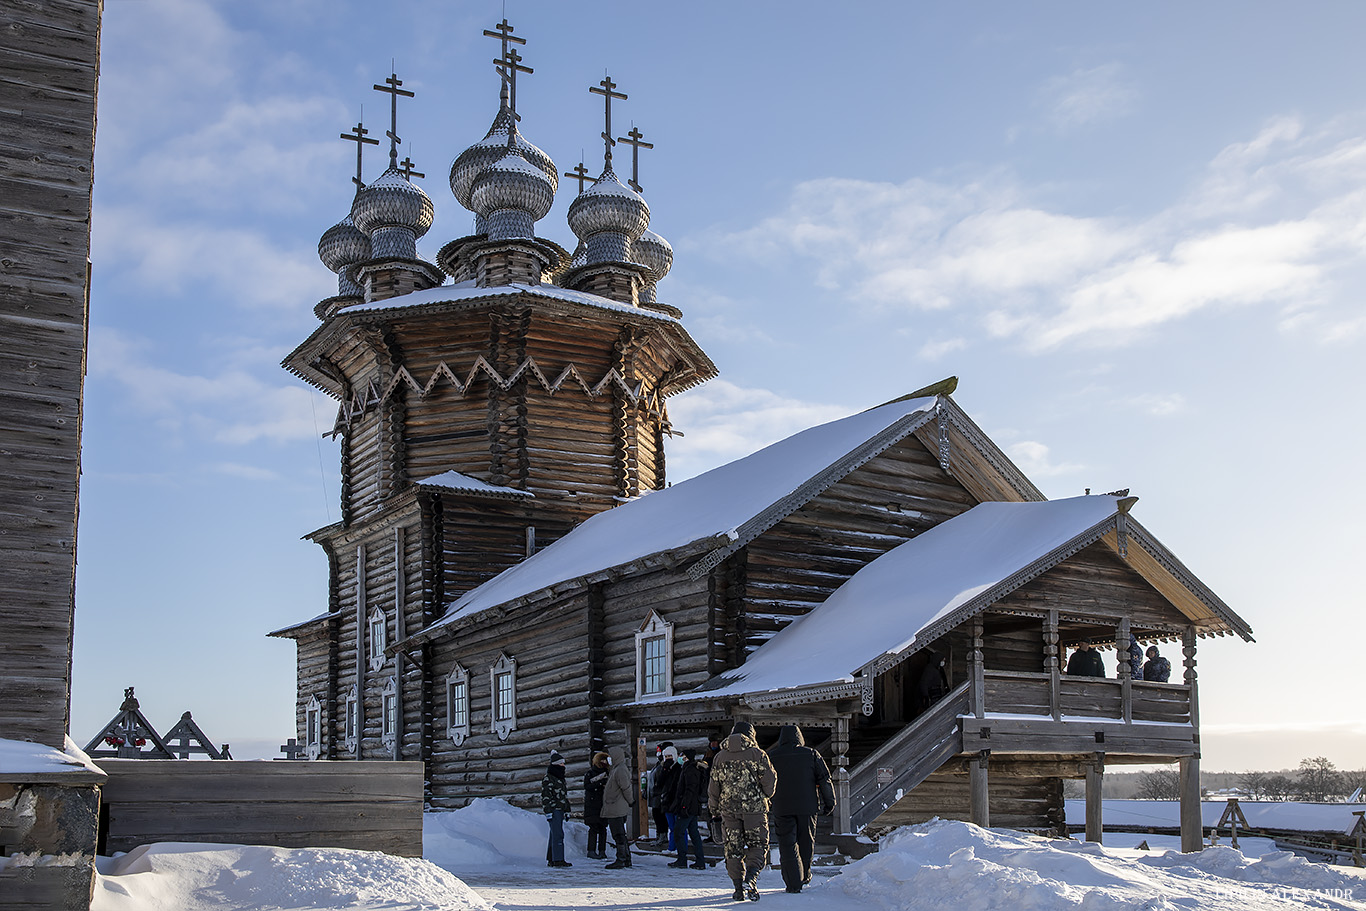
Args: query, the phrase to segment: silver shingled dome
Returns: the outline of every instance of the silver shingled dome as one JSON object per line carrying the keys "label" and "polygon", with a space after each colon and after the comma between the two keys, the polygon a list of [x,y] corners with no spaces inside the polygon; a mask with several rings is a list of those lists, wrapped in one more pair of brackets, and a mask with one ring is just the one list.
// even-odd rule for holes
{"label": "silver shingled dome", "polygon": [[329,270],[335,273],[341,273],[345,268],[371,258],[371,244],[368,236],[356,227],[350,214],[323,233],[318,245],[318,254],[320,259]]}
{"label": "silver shingled dome", "polygon": [[568,211],[568,223],[575,235],[585,241],[593,235],[608,232],[624,235],[631,241],[640,236],[648,227],[650,215],[648,206],[642,197],[620,182],[609,164],[594,184],[573,200]]}
{"label": "silver shingled dome", "polygon": [[646,267],[650,273],[649,277],[651,281],[658,282],[666,276],[672,267],[674,254],[671,245],[661,236],[647,229],[640,237],[634,240],[631,247],[633,259],[639,264]]}
{"label": "silver shingled dome", "polygon": [[500,160],[507,154],[509,133],[513,134],[513,147],[520,156],[543,174],[550,183],[553,192],[558,189],[559,170],[547,154],[526,140],[517,129],[510,109],[503,105],[485,137],[462,152],[452,164],[449,177],[451,190],[461,205],[473,211],[474,207],[472,196],[475,181],[483,171]]}
{"label": "silver shingled dome", "polygon": [[352,218],[356,227],[367,235],[373,235],[378,228],[409,228],[417,239],[421,237],[431,228],[435,210],[430,198],[395,169],[391,168],[358,193],[353,205]]}
{"label": "silver shingled dome", "polygon": [[512,209],[530,213],[533,220],[543,219],[553,206],[555,187],[542,171],[525,160],[517,151],[505,148],[505,154],[497,161],[486,168],[475,180],[471,190],[471,207],[480,217],[488,218],[494,211]]}

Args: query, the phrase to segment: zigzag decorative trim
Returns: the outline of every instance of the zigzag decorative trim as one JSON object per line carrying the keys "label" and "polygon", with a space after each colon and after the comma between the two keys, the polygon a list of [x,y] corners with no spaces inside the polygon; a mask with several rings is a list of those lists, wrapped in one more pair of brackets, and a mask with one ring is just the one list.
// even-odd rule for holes
{"label": "zigzag decorative trim", "polygon": [[388,383],[381,388],[379,380],[373,380],[342,402],[330,436],[345,432],[356,418],[387,401],[402,387],[406,387],[421,397],[425,397],[441,386],[443,379],[461,395],[467,395],[481,375],[505,392],[522,379],[533,380],[552,396],[567,386],[576,386],[590,397],[597,397],[614,388],[618,390],[634,405],[644,404],[648,413],[660,419],[664,418],[663,397],[656,388],[647,394],[642,380],[632,384],[614,366],[596,383],[590,385],[573,364],[567,365],[553,381],[549,381],[533,357],[528,357],[506,378],[481,355],[477,355],[463,380],[443,361],[439,363],[426,383],[420,384],[405,367],[400,366]]}

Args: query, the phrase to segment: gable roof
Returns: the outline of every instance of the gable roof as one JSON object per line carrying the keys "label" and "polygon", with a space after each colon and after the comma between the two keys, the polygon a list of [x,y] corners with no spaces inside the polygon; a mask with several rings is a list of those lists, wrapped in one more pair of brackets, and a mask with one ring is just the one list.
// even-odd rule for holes
{"label": "gable roof", "polygon": [[699,574],[857,468],[934,419],[940,396],[930,395],[899,400],[803,431],[747,456],[662,490],[655,491],[590,518],[551,545],[461,597],[450,606],[445,616],[408,640],[413,643],[435,639],[443,628],[459,619],[510,602],[548,596],[551,589],[572,582],[584,582],[655,557],[662,564],[701,557]]}
{"label": "gable roof", "polygon": [[[1138,528],[1126,515],[1136,499],[1104,495],[1035,502],[985,502],[928,530],[869,563],[809,613],[791,623],[753,653],[742,666],[719,675],[691,692],[641,701],[650,703],[724,697],[844,684],[852,687],[859,672],[879,673],[1094,542],[1115,539],[1122,527],[1126,536]],[[1202,592],[1216,631],[1232,630],[1250,639],[1251,628],[1194,579],[1173,575],[1171,583]],[[1126,546],[1146,553],[1151,537],[1144,530]]]}

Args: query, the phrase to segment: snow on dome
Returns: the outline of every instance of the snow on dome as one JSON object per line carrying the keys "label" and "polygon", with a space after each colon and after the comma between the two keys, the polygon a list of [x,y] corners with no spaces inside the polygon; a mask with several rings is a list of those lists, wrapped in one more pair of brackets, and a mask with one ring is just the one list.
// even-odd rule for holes
{"label": "snow on dome", "polygon": [[387,228],[403,228],[411,230],[418,239],[429,230],[433,222],[434,210],[431,199],[418,187],[414,185],[395,168],[389,168],[378,178],[359,192],[353,204],[351,216],[356,227],[373,238],[375,230]]}
{"label": "snow on dome", "polygon": [[553,205],[555,188],[542,171],[528,162],[515,150],[509,148],[498,161],[484,169],[475,180],[471,193],[472,209],[487,222],[488,233],[491,240],[534,237],[534,222],[544,217]]}
{"label": "snow on dome", "polygon": [[[593,236],[604,233],[622,234],[630,241],[640,237],[648,227],[650,216],[649,207],[641,196],[621,183],[609,164],[594,184],[573,200],[568,211],[568,222],[575,235],[586,242]],[[593,260],[590,241],[590,262]]]}
{"label": "snow on dome", "polygon": [[632,254],[635,261],[650,270],[650,281],[658,282],[666,276],[672,267],[674,254],[672,246],[663,237],[648,229],[632,243]]}
{"label": "snow on dome", "polygon": [[473,191],[475,182],[486,169],[501,160],[507,154],[509,133],[512,134],[514,148],[518,155],[541,172],[550,183],[553,192],[558,189],[559,170],[547,154],[525,139],[517,128],[511,110],[504,103],[485,137],[462,152],[451,165],[449,179],[452,193],[462,206],[474,212]]}

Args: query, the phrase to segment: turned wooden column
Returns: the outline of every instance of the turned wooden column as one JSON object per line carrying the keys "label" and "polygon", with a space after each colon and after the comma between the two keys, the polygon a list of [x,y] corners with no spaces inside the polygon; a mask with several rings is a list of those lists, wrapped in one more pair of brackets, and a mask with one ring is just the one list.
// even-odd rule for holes
{"label": "turned wooden column", "polygon": [[1044,628],[1045,652],[1045,669],[1050,675],[1050,709],[1053,720],[1061,721],[1060,686],[1060,675],[1061,671],[1059,641],[1059,618],[1057,609],[1049,609]]}
{"label": "turned wooden column", "polygon": [[970,663],[970,669],[972,684],[971,698],[974,715],[979,719],[984,717],[985,708],[984,689],[983,623],[980,615],[973,619],[972,628]]}
{"label": "turned wooden column", "polygon": [[837,803],[834,822],[836,834],[851,833],[851,815],[848,758],[850,719],[848,715],[841,715],[836,718],[832,739],[832,746],[834,767],[833,772],[834,785]]}
{"label": "turned wooden column", "polygon": [[1130,627],[1128,618],[1123,618],[1117,628],[1116,637],[1117,654],[1118,658],[1117,677],[1121,685],[1121,717],[1125,723],[1132,723],[1132,671],[1130,649]]}

